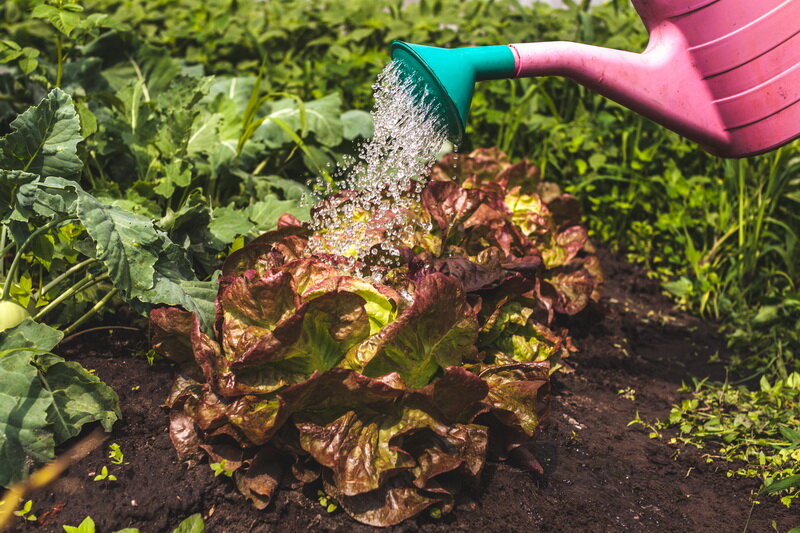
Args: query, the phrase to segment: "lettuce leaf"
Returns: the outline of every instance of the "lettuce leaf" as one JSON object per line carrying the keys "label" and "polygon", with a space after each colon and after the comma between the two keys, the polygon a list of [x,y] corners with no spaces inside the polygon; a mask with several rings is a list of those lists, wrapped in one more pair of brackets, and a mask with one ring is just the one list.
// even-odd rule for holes
{"label": "lettuce leaf", "polygon": [[[215,301],[214,326],[208,334],[192,309],[164,308],[151,311],[152,346],[180,369],[167,402],[170,412],[170,435],[180,457],[196,460],[206,454],[212,462],[225,458],[240,491],[259,508],[268,506],[283,477],[291,475],[301,484],[321,479],[327,490],[355,520],[378,527],[396,524],[431,506],[450,511],[460,486],[478,482],[487,457],[506,457],[511,450],[530,444],[546,411],[551,375],[575,349],[565,331],[554,329],[556,314],[576,314],[599,298],[602,274],[585,230],[577,224],[576,204],[556,187],[538,181],[538,171],[526,161],[513,164],[498,150],[475,151],[451,168],[443,161],[423,190],[417,212],[408,214],[421,228],[390,262],[376,266],[329,252],[310,254],[309,240],[322,238],[291,216],[280,217],[278,225],[230,255],[224,263]],[[382,243],[392,222],[381,218],[368,227],[369,243]],[[335,206],[348,202],[353,191],[346,191],[325,200]]]}

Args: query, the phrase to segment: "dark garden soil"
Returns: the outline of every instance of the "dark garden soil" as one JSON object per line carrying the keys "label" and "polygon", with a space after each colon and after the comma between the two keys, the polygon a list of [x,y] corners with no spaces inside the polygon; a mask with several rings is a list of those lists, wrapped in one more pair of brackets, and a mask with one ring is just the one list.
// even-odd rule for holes
{"label": "dark garden soil", "polygon": [[[603,257],[607,280],[602,308],[588,311],[568,324],[581,351],[572,360],[576,372],[555,377],[552,408],[537,440],[537,454],[546,471],[541,476],[507,464],[488,464],[481,490],[464,494],[452,515],[436,520],[427,516],[403,523],[392,531],[589,531],[741,532],[745,527],[758,481],[726,478],[727,463],[706,463],[702,451],[671,446],[660,440],[649,439],[646,429],[628,425],[638,411],[645,420],[665,416],[680,396],[676,388],[691,375],[722,377],[723,368],[706,362],[721,347],[713,327],[676,310],[642,271],[606,253]],[[40,524],[20,525],[20,531],[62,531],[61,524],[77,525],[87,514],[95,520],[99,533],[135,526],[146,532],[168,532],[187,516],[200,511],[207,519],[207,531],[226,533],[278,531],[370,531],[338,511],[328,515],[315,498],[317,487],[302,489],[283,488],[267,511],[255,511],[224,476],[216,478],[206,463],[190,468],[177,460],[167,433],[167,414],[162,405],[171,383],[171,368],[161,361],[151,366],[141,355],[146,348],[146,332],[101,331],[84,334],[62,345],[61,353],[91,369],[119,392],[124,420],[117,424],[109,440],[47,489],[32,496]],[[773,521],[781,533],[800,524],[800,514],[772,500],[753,506],[749,532],[773,531]],[[112,466],[107,457],[108,443],[119,443],[129,464]],[[116,482],[91,480],[104,464],[119,478]],[[629,387],[627,396],[618,392]]]}

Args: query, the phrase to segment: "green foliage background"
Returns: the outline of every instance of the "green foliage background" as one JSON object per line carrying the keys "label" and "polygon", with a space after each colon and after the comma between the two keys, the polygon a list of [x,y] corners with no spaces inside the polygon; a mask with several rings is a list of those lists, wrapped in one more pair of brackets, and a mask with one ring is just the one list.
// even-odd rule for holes
{"label": "green foliage background", "polygon": [[[637,51],[645,47],[648,35],[628,2],[616,0],[595,8],[574,4],[568,10],[555,10],[543,4],[524,6],[514,0],[482,0],[307,2],[292,0],[87,1],[82,12],[59,0],[45,4],[29,1],[6,1],[0,11],[7,38],[21,49],[4,53],[11,72],[0,76],[0,120],[5,122],[41,97],[42,89],[60,82],[78,100],[80,109],[124,111],[124,95],[97,88],[105,80],[118,86],[139,75],[155,95],[153,129],[176,120],[180,109],[194,116],[209,109],[192,109],[191,90],[199,100],[212,89],[199,83],[168,89],[171,77],[206,75],[243,77],[259,84],[257,96],[273,101],[289,97],[304,103],[339,94],[342,109],[370,109],[372,80],[388,60],[387,47],[394,38],[448,47],[565,39]],[[800,186],[795,147],[743,161],[725,161],[702,153],[697,146],[564,79],[543,78],[484,82],[476,92],[466,149],[496,145],[514,157],[529,157],[541,166],[546,178],[569,186],[584,201],[593,234],[650,266],[683,305],[732,325],[731,343],[752,355],[743,363],[785,377],[797,364],[800,300],[797,289]],[[319,172],[347,148],[300,127],[309,151],[300,150],[289,136],[271,146],[258,146],[268,157],[250,162],[244,154],[233,168],[200,168],[191,150],[179,165],[162,140],[136,135],[137,148],[121,166],[117,143],[131,140],[110,138],[118,124],[98,115],[100,131],[86,142],[87,153],[98,165],[88,165],[83,179],[116,193],[123,184],[135,188],[125,194],[144,206],[167,202],[158,196],[191,180],[209,181],[201,190],[219,204],[248,201],[240,192],[254,184],[240,173],[273,174],[301,180]],[[257,117],[271,105],[262,101]]]}

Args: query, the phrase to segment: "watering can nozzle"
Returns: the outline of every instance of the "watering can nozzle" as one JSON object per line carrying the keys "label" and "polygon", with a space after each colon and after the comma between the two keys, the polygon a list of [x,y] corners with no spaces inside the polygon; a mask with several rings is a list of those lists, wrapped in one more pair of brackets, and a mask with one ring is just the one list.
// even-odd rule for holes
{"label": "watering can nozzle", "polygon": [[448,49],[395,41],[391,48],[392,58],[399,63],[401,75],[413,77],[415,87],[418,91],[417,96],[440,114],[447,128],[448,138],[455,143],[459,143],[464,134],[474,86],[477,81],[509,78],[515,75],[515,58],[511,49],[504,45]]}

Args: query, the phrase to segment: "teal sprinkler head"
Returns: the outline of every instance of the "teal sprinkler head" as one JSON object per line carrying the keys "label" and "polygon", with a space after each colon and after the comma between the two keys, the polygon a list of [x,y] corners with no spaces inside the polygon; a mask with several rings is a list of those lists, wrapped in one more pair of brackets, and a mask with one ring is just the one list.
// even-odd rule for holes
{"label": "teal sprinkler head", "polygon": [[460,142],[464,135],[474,86],[477,81],[510,78],[515,75],[515,57],[510,47],[503,45],[448,49],[395,41],[391,47],[392,58],[401,65],[401,72],[408,76],[414,76],[420,97],[438,111],[447,127],[448,138],[455,143]]}

